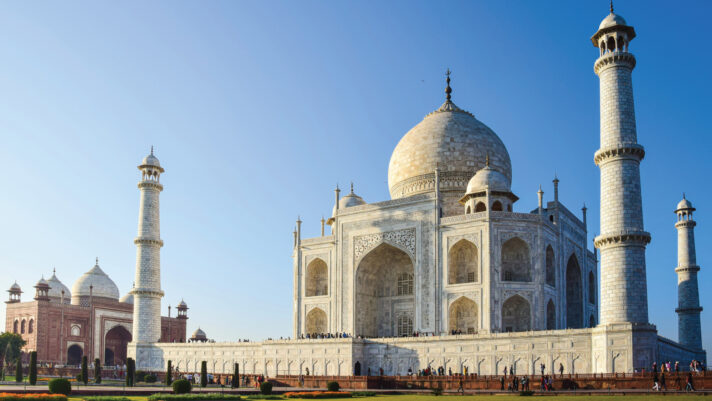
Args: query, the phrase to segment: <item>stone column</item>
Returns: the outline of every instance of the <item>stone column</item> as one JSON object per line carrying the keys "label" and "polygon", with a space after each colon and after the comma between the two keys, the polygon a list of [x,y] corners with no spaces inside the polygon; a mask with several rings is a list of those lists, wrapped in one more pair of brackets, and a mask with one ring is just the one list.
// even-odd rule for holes
{"label": "stone column", "polygon": [[685,199],[678,204],[676,212],[678,219],[675,226],[678,231],[678,265],[675,270],[678,276],[678,307],[675,311],[678,315],[678,339],[680,344],[695,350],[702,350],[700,313],[702,309],[699,302],[697,272],[701,269],[696,264],[696,255],[694,237],[694,228],[696,224],[692,216],[694,209],[689,201]]}

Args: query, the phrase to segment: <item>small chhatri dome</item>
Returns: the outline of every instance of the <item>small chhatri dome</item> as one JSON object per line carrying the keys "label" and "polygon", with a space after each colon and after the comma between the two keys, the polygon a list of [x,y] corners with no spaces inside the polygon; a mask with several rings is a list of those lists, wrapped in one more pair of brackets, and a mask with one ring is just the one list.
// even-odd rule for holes
{"label": "small chhatri dome", "polygon": [[[354,192],[354,187],[352,182],[351,187],[350,193],[342,197],[339,201],[339,209],[343,209],[345,208],[367,204],[363,199]],[[336,208],[334,207],[332,211],[332,216],[336,216]]]}
{"label": "small chhatri dome", "polygon": [[151,149],[151,153],[143,159],[143,160],[139,168],[140,169],[148,167],[153,167],[159,169],[162,173],[164,170],[161,166],[159,160],[154,154],[153,147],[152,145]]}
{"label": "small chhatri dome", "polygon": [[40,280],[39,280],[35,286],[36,288],[39,287],[49,287],[49,283],[45,280],[43,276],[42,276]]}
{"label": "small chhatri dome", "polygon": [[178,304],[177,308],[180,309],[187,309],[188,307],[187,303],[182,299],[180,303]]}
{"label": "small chhatri dome", "polygon": [[119,302],[121,302],[129,304],[133,304],[134,302],[134,297],[132,293],[130,292],[126,294],[119,299]]}
{"label": "small chhatri dome", "polygon": [[505,192],[510,192],[511,184],[505,175],[493,169],[489,166],[489,162],[487,162],[486,166],[478,171],[470,180],[467,187],[466,195],[482,192],[489,188],[490,191]]}
{"label": "small chhatri dome", "polygon": [[683,198],[677,205],[676,212],[686,210],[690,210],[694,211],[696,210],[692,205],[690,201],[686,199],[685,195],[683,193]]}
{"label": "small chhatri dome", "polygon": [[49,297],[54,298],[58,300],[62,300],[62,291],[64,291],[64,302],[69,303],[71,298],[71,294],[69,288],[64,285],[56,276],[56,270],[53,270],[53,274],[48,281],[50,288],[48,295]]}
{"label": "small chhatri dome", "polygon": [[9,290],[11,292],[16,292],[21,291],[21,288],[17,282],[14,282],[14,284],[12,284]]}
{"label": "small chhatri dome", "polygon": [[619,25],[622,26],[628,26],[624,18],[618,15],[611,12],[609,15],[604,18],[599,26],[599,30]]}
{"label": "small chhatri dome", "polygon": [[595,47],[598,47],[598,39],[607,33],[615,31],[621,32],[625,32],[627,36],[627,41],[630,42],[636,35],[634,28],[628,25],[624,18],[613,11],[613,5],[611,1],[610,12],[602,21],[597,32],[593,35],[591,39]]}
{"label": "small chhatri dome", "polygon": [[120,294],[118,288],[111,278],[99,267],[97,257],[96,264],[90,270],[82,275],[74,284],[72,288],[72,304],[79,305],[81,297],[89,297],[90,295],[96,298],[106,298],[114,300],[119,300]]}
{"label": "small chhatri dome", "polygon": [[[388,181],[391,198],[396,199],[435,191],[435,170],[439,169],[440,189],[445,203],[456,205],[459,198],[466,189],[468,180],[479,170],[485,166],[486,154],[490,156],[491,169],[498,171],[510,180],[512,176],[510,157],[504,143],[490,128],[475,118],[472,114],[457,107],[450,99],[446,99],[445,103],[436,110],[429,114],[418,124],[405,134],[393,151],[389,164]],[[452,89],[446,92],[449,98]]]}

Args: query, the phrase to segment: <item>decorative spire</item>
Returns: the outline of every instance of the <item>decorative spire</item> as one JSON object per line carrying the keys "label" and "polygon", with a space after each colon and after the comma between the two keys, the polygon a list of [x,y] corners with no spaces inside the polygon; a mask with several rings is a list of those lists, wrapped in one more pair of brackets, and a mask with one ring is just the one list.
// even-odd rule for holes
{"label": "decorative spire", "polygon": [[153,155],[154,155],[154,147],[152,144],[151,149],[151,150],[150,154]]}
{"label": "decorative spire", "polygon": [[486,167],[489,167],[490,165],[490,160],[489,153],[487,153],[486,156]]}
{"label": "decorative spire", "polygon": [[98,267],[98,255],[96,258],[96,264]]}
{"label": "decorative spire", "polygon": [[450,78],[451,72],[448,67],[446,74],[446,81],[447,85],[445,90],[447,103],[451,101],[451,97],[452,89],[450,86]]}
{"label": "decorative spire", "polygon": [[610,13],[612,14],[614,13],[613,0],[610,0]]}
{"label": "decorative spire", "polygon": [[685,200],[686,199],[685,192],[683,192],[683,200]]}
{"label": "decorative spire", "polygon": [[350,186],[350,193],[353,194],[354,194],[354,186],[353,181],[351,181]]}

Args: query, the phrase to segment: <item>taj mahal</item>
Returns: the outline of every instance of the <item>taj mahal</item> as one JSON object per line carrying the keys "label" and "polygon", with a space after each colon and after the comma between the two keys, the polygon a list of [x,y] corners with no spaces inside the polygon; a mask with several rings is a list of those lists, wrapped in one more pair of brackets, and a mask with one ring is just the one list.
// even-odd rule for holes
{"label": "taj mahal", "polygon": [[[273,376],[282,374],[359,375],[382,370],[387,375],[401,375],[431,366],[442,366],[461,373],[496,374],[509,365],[522,374],[535,374],[543,363],[550,374],[561,364],[568,373],[634,372],[650,366],[654,361],[677,360],[684,366],[692,359],[707,361],[702,339],[694,237],[693,205],[685,198],[673,209],[678,236],[678,299],[679,335],[677,341],[660,336],[648,317],[645,250],[652,237],[643,224],[640,171],[645,152],[637,137],[632,82],[636,59],[628,49],[637,32],[612,8],[590,40],[598,53],[593,68],[600,81],[600,148],[592,157],[600,172],[600,234],[593,239],[594,251],[587,249],[590,240],[585,206],[578,211],[559,202],[559,179],[553,179],[553,193],[547,201],[539,188],[537,205],[524,206],[510,186],[515,176],[504,139],[473,115],[453,102],[450,73],[446,78],[445,101],[405,134],[392,152],[387,175],[391,199],[367,203],[352,187],[344,196],[337,186],[330,218],[321,220],[321,236],[303,239],[298,218],[293,236],[293,339],[256,342],[185,342],[185,307],[176,321],[161,317],[161,248],[159,195],[164,189],[160,179],[165,170],[153,152],[140,163],[140,200],[135,285],[130,292],[133,315],[126,355],[135,359],[138,370],[164,371],[169,360],[178,371],[198,371],[203,360],[213,373],[231,373],[236,362],[243,373]],[[165,333],[170,320],[177,334]]]}

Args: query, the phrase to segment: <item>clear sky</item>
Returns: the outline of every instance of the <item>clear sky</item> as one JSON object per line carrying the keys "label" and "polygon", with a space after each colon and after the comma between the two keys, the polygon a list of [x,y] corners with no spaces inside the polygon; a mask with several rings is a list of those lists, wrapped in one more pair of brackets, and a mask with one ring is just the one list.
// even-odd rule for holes
{"label": "clear sky", "polygon": [[[189,305],[189,331],[201,326],[215,340],[290,336],[292,324],[292,232],[297,215],[302,215],[304,237],[319,235],[319,219],[332,211],[334,185],[354,181],[356,192],[369,202],[388,200],[387,169],[392,150],[405,133],[444,101],[444,71],[452,68],[453,101],[495,130],[508,148],[513,164],[513,185],[519,212],[534,209],[539,184],[551,201],[553,173],[559,174],[561,201],[578,214],[584,201],[589,208],[589,242],[599,230],[599,171],[592,161],[599,144],[599,93],[593,65],[598,53],[589,40],[608,11],[608,1],[307,1],[128,1],[2,2],[0,18],[0,286],[7,288],[17,279],[30,299],[34,282],[54,268],[67,287],[92,266],[96,257],[124,294],[130,289],[134,273],[139,171],[135,168],[153,144],[164,167],[162,203],[162,252],[163,310],[184,298]],[[712,211],[710,115],[710,1],[616,1],[615,8],[639,34],[630,47],[639,62],[633,74],[639,139],[647,153],[641,167],[645,223],[653,238],[647,250],[650,317],[662,335],[677,339],[676,238],[674,209],[684,190],[698,209],[696,231],[705,347],[712,350],[712,250]]]}

